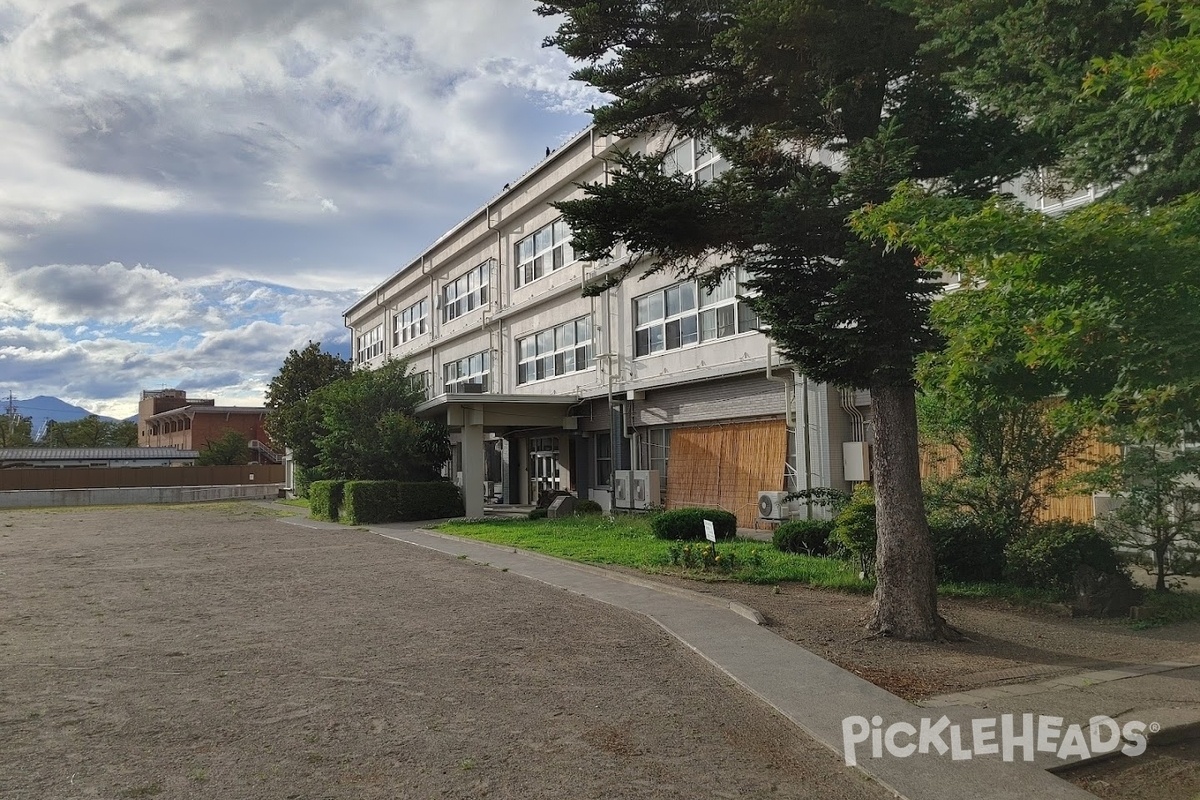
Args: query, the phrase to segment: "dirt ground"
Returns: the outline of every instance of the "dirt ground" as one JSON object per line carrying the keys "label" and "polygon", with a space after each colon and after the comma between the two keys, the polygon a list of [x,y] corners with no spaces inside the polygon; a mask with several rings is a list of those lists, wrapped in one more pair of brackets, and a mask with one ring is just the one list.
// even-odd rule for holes
{"label": "dirt ground", "polygon": [[787,583],[780,588],[725,582],[704,583],[661,575],[651,578],[744,602],[763,613],[772,631],[909,700],[981,687],[1048,679],[1056,674],[1106,668],[1121,664],[1145,664],[1200,653],[1200,622],[1138,631],[1121,621],[1072,618],[1064,610],[1019,608],[1000,601],[939,599],[939,607],[944,617],[965,635],[964,641],[947,643],[914,643],[865,637],[863,628],[870,597],[817,590]]}
{"label": "dirt ground", "polygon": [[1155,748],[1135,759],[1115,758],[1076,772],[1067,772],[1061,776],[1105,800],[1200,800],[1200,741],[1188,741],[1160,748]]}
{"label": "dirt ground", "polygon": [[398,544],[361,531],[319,531],[281,524],[259,505],[0,512],[0,795],[8,800],[74,800],[78,798],[189,798],[323,800],[330,798],[883,798],[886,794],[643,618],[482,566]]}

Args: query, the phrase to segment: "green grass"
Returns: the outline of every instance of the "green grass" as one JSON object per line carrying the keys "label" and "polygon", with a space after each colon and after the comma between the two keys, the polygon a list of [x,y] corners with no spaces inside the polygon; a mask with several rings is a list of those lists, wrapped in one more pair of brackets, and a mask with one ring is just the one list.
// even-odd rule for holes
{"label": "green grass", "polygon": [[307,509],[310,507],[308,498],[295,498],[293,499],[279,499],[275,501],[279,504],[291,506]]}
{"label": "green grass", "polygon": [[[646,519],[638,517],[609,519],[600,515],[554,520],[505,519],[482,521],[451,521],[437,527],[444,532],[590,564],[623,566],[651,573],[679,574],[703,580],[730,579],[743,582],[769,584],[784,582],[797,582],[838,590],[864,593],[873,590],[873,583],[859,580],[856,571],[847,563],[836,559],[820,558],[778,552],[769,543],[750,540],[725,541],[717,546],[719,554],[732,553],[742,566],[732,573],[685,570],[670,563],[672,542],[654,539]],[[758,564],[751,566],[756,551]]]}

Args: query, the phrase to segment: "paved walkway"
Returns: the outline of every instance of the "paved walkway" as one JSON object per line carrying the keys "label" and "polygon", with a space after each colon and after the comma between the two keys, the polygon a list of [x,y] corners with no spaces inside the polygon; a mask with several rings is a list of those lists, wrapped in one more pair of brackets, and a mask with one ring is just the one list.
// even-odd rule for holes
{"label": "paved walkway", "polygon": [[[961,729],[963,748],[970,749],[972,719],[989,713],[968,705],[922,710],[759,626],[752,610],[692,592],[554,558],[397,524],[369,526],[372,531],[396,541],[468,559],[645,615],[820,742],[843,755],[843,722],[847,717],[878,718],[884,727],[903,721],[919,729],[924,718],[934,726],[943,714]],[[983,800],[1088,800],[1094,796],[1049,773],[1039,765],[1002,761],[999,756],[954,760],[953,751],[923,755],[872,757],[870,733],[864,724],[864,742],[855,748],[858,768],[906,800],[961,800],[968,797]],[[309,520],[291,519],[284,521],[313,527],[341,527]],[[952,732],[943,729],[936,738],[948,746]]]}

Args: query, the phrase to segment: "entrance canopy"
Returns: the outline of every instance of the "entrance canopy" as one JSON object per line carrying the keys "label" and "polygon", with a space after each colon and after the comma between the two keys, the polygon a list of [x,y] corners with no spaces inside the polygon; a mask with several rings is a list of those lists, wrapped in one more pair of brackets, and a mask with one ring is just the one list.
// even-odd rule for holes
{"label": "entrance canopy", "polygon": [[427,419],[443,421],[452,431],[460,432],[462,451],[462,477],[466,517],[482,517],[484,512],[483,486],[484,482],[484,432],[502,433],[519,428],[553,428],[572,430],[576,428],[576,419],[568,415],[569,409],[581,401],[577,396],[557,395],[456,393],[441,395],[417,406],[415,414]]}

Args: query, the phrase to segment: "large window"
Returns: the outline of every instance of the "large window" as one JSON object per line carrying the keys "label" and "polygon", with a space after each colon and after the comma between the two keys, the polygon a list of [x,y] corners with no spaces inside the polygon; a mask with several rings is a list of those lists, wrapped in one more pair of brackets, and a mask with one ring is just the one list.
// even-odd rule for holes
{"label": "large window", "polygon": [[609,486],[611,480],[613,467],[611,441],[611,432],[598,432],[593,435],[594,449],[594,464],[595,472],[592,484],[599,486]]}
{"label": "large window", "polygon": [[383,332],[383,327],[381,323],[365,333],[358,335],[357,363],[363,363],[382,354],[384,349]]}
{"label": "large window", "polygon": [[701,290],[695,282],[686,282],[641,296],[634,300],[634,332],[635,356],[643,356],[756,330],[758,318],[745,302],[738,299],[738,276],[731,272],[712,290]]}
{"label": "large window", "polygon": [[575,255],[570,243],[571,233],[565,221],[559,219],[517,242],[514,255],[516,285],[519,287],[572,263],[576,260]]}
{"label": "large window", "polygon": [[450,321],[487,304],[491,262],[489,261],[481,264],[443,287],[442,294],[442,322]]}
{"label": "large window", "polygon": [[685,174],[691,177],[696,184],[710,183],[729,168],[728,162],[709,144],[702,140],[688,139],[667,151],[663,164],[664,172],[669,175]]}
{"label": "large window", "polygon": [[590,318],[582,317],[563,324],[517,340],[518,362],[518,385],[588,369],[593,362]]}
{"label": "large window", "polygon": [[393,346],[397,346],[427,332],[428,326],[428,303],[427,299],[421,299],[401,312],[393,318]]}
{"label": "large window", "polygon": [[[462,393],[470,390],[484,392],[489,391],[490,355],[488,351],[484,351],[444,365],[444,389],[446,393]],[[467,389],[468,384],[472,389]]]}
{"label": "large window", "polygon": [[667,428],[649,428],[640,439],[640,466],[647,469],[658,471],[661,488],[665,490],[667,483],[667,473],[669,458],[671,429]]}

